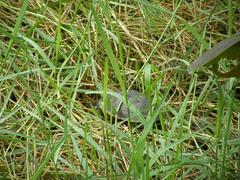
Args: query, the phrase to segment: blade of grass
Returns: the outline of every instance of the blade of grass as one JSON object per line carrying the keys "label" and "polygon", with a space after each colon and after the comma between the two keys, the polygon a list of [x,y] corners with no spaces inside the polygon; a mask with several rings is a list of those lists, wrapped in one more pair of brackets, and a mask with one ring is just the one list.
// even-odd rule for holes
{"label": "blade of grass", "polygon": [[16,39],[18,33],[19,33],[22,21],[23,21],[24,15],[27,9],[29,2],[29,0],[25,0],[24,2],[23,0],[22,6],[19,12],[18,17],[15,24],[13,31],[13,37],[10,41],[8,46],[8,50],[5,57],[5,61],[7,61],[9,54],[13,44]]}
{"label": "blade of grass", "polygon": [[227,154],[227,149],[228,145],[227,142],[229,138],[230,130],[231,127],[230,126],[232,121],[233,107],[234,100],[233,99],[233,93],[231,90],[229,93],[229,96],[227,96],[226,100],[228,100],[227,103],[227,107],[226,118],[224,131],[223,136],[223,140],[221,156],[222,156],[221,161],[222,161],[221,166],[221,171],[219,175],[219,177],[224,177],[226,173],[226,169],[229,167],[226,167],[228,163],[226,162],[227,160],[228,152]]}
{"label": "blade of grass", "polygon": [[228,16],[228,37],[230,37],[232,35],[233,23],[234,16],[233,15],[232,0],[228,0],[227,2]]}
{"label": "blade of grass", "polygon": [[78,144],[75,138],[73,137],[75,136],[71,136],[71,139],[76,153],[79,161],[80,161],[81,164],[86,173],[87,176],[89,177],[93,176],[93,173],[91,169],[88,164],[87,160],[83,157],[83,153],[81,151],[82,148],[80,149]]}
{"label": "blade of grass", "polygon": [[54,146],[53,144],[53,148],[49,151],[51,152],[47,154],[45,158],[41,161],[40,165],[39,165],[34,173],[30,179],[33,180],[40,178],[41,174],[44,170],[45,167],[50,160],[53,156],[64,143],[66,141],[66,137],[62,137],[61,140],[60,140],[56,143],[55,144]]}
{"label": "blade of grass", "polygon": [[[223,92],[223,88],[220,83],[221,82],[217,82],[218,89],[218,93],[217,110],[217,114],[216,129],[215,133],[216,141],[216,156],[219,157],[219,149],[218,145],[221,140],[221,129],[223,120],[224,110],[224,106],[225,96]],[[218,159],[217,157],[216,159],[215,166],[216,164],[215,171],[216,173],[220,171],[221,173],[221,169],[219,169],[218,164],[219,164]]]}
{"label": "blade of grass", "polygon": [[97,12],[96,12],[94,7],[92,7],[92,13],[96,23],[97,29],[102,39],[104,48],[110,61],[113,68],[115,74],[117,78],[121,88],[122,92],[124,92],[125,95],[127,93],[125,93],[126,91],[125,84],[122,77],[122,72],[121,74],[120,68],[117,62],[118,62],[116,57],[115,56],[109,43],[108,37],[105,34],[103,29],[104,29],[102,24],[98,17]]}

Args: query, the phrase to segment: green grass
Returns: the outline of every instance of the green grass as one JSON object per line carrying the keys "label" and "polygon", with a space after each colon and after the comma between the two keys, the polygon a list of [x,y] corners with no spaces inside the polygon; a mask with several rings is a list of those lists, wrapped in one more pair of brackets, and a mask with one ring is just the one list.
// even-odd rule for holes
{"label": "green grass", "polygon": [[[235,78],[226,79],[215,77],[206,67],[193,75],[187,74],[187,66],[204,51],[219,41],[234,33],[240,28],[238,20],[240,3],[231,0],[216,3],[205,1],[148,1],[144,0],[124,1],[44,1],[40,0],[15,2],[6,0],[0,2],[0,179],[130,179],[240,179],[240,102],[238,93],[239,79]],[[122,91],[124,101],[128,104],[126,94],[129,89],[134,89],[146,94],[151,103],[149,115],[142,123],[132,123],[130,119],[124,121],[108,115],[104,109],[102,114],[92,105],[101,95],[106,103],[108,91],[117,89]]]}

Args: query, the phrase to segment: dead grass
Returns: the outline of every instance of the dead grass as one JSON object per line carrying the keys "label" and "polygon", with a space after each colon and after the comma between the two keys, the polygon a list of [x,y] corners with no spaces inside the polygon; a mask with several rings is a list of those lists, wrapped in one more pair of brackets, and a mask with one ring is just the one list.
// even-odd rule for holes
{"label": "dead grass", "polygon": [[[22,7],[22,1],[0,1],[0,95],[1,99],[0,104],[0,178],[16,179],[53,178],[103,178],[108,179],[139,178],[174,179],[181,178],[188,179],[235,178],[239,177],[239,108],[239,99],[234,99],[234,89],[238,83],[239,79],[222,79],[212,76],[210,71],[206,69],[191,77],[187,72],[187,65],[204,51],[204,45],[201,40],[211,45],[225,38],[229,31],[236,32],[239,28],[239,3],[232,0],[233,24],[229,25],[227,4],[217,1],[184,1],[180,4],[169,1],[122,1],[96,2],[62,1],[61,8],[57,1],[30,1],[22,19],[19,31],[14,35],[18,15]],[[125,87],[144,92],[148,87],[157,103],[163,103],[158,114],[162,115],[163,129],[159,130],[156,126],[149,132],[142,126],[104,117],[92,107],[93,102],[99,98],[99,94],[103,89],[106,76],[108,77],[107,88],[112,89],[122,89],[118,76],[122,77]],[[118,72],[114,67],[109,51],[117,61]],[[101,35],[97,22],[101,25],[105,35]],[[146,68],[149,64],[151,68],[151,75]],[[151,77],[150,85],[146,83],[148,77]],[[140,142],[144,142],[141,147],[137,146]],[[107,58],[109,62],[107,70],[106,64]],[[108,47],[104,46],[105,39]],[[147,137],[142,136],[146,131]]]}

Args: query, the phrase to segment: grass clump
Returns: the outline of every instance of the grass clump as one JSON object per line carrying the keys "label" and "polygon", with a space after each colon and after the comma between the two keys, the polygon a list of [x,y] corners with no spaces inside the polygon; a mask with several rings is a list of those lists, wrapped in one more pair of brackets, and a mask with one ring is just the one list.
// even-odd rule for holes
{"label": "grass clump", "polygon": [[[238,17],[239,3],[235,1],[220,2],[176,1],[147,1],[143,0],[129,1],[49,1],[37,0],[35,1],[0,1],[0,8],[0,159],[0,178],[11,179],[70,179],[173,179],[184,178],[188,179],[239,178],[239,129],[240,125],[238,89],[239,79],[234,78],[226,79],[215,77],[207,69],[191,76],[187,72],[187,65],[203,51],[219,40],[223,39],[239,29]],[[150,102],[150,112],[145,124],[119,120],[106,113],[101,114],[93,106],[94,102],[102,96],[106,100],[109,89],[121,91],[127,102],[126,93],[130,88],[146,94]]]}

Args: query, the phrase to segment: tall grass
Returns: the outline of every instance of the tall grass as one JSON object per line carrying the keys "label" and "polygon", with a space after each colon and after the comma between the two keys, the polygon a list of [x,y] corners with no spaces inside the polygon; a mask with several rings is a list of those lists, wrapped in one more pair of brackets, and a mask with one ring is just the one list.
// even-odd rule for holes
{"label": "tall grass", "polygon": [[[213,76],[207,67],[191,76],[185,71],[190,62],[215,43],[236,32],[240,28],[237,21],[239,5],[237,1],[216,2],[200,1],[147,1],[143,0],[129,1],[59,1],[28,0],[24,1],[0,1],[0,153],[0,178],[5,179],[150,179],[240,179],[239,147],[240,143],[240,104],[236,90],[239,85],[239,78],[223,79]],[[146,94],[150,103],[148,118],[134,124],[130,118],[125,121],[109,115],[105,106],[101,112],[93,105],[101,96],[106,105],[108,95],[113,90],[121,90],[122,99],[128,105],[127,93],[130,88]]]}

